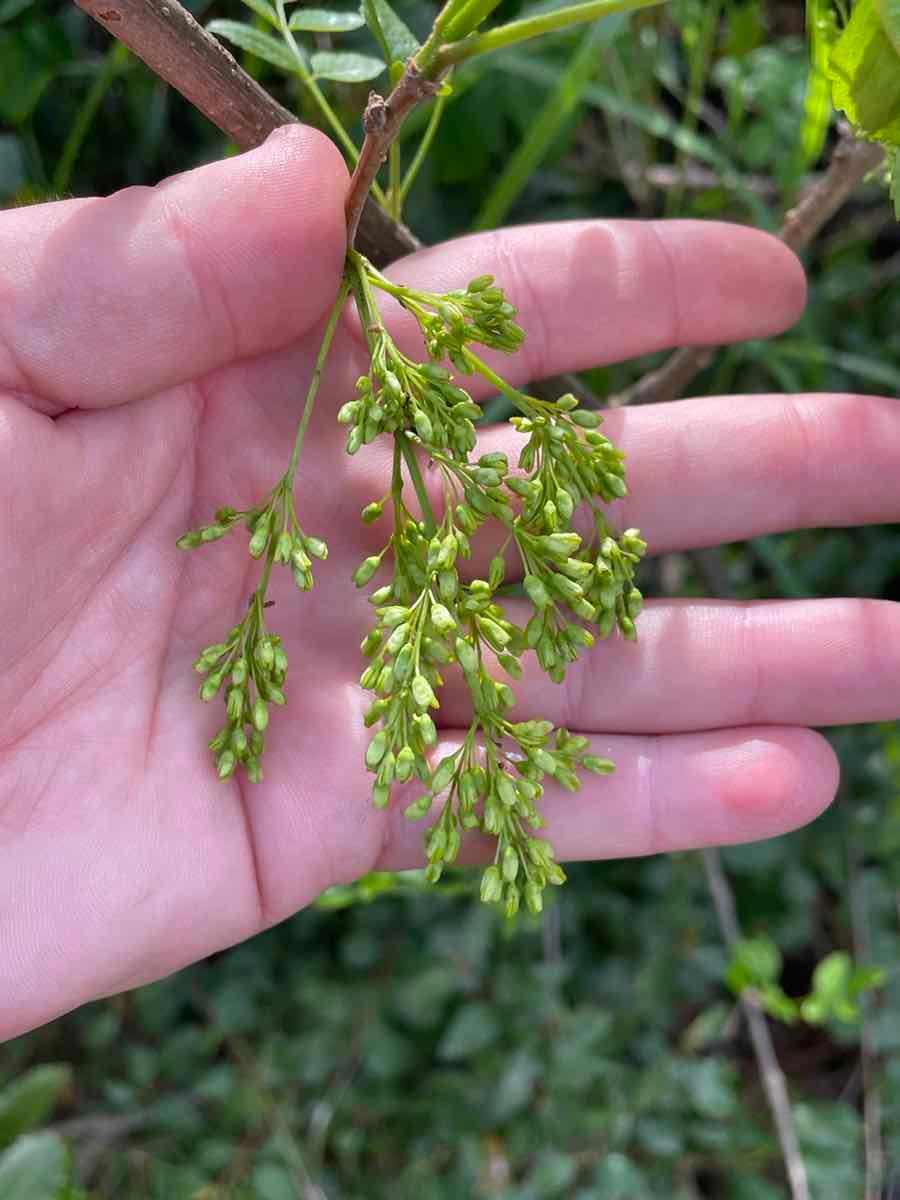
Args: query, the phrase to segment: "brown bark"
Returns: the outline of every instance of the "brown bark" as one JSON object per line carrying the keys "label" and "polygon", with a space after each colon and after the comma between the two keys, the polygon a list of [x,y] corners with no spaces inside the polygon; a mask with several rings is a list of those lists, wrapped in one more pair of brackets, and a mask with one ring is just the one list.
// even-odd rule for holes
{"label": "brown bark", "polygon": [[[141,58],[155,73],[168,82],[243,150],[259,145],[275,128],[298,119],[270,96],[258,83],[248,76],[222,44],[204,30],[177,0],[75,0],[77,5]],[[368,199],[360,216],[357,247],[380,266],[420,247],[420,243],[406,227],[397,223]]]}

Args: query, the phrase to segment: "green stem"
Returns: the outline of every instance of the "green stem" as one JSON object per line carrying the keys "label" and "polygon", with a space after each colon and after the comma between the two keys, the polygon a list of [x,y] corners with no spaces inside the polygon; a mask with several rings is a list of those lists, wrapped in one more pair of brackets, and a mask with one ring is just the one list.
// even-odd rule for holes
{"label": "green stem", "polygon": [[556,86],[529,124],[528,132],[491,188],[475,220],[474,229],[490,229],[501,224],[549,151],[562,127],[582,101],[583,88],[597,68],[600,41],[605,27],[598,23],[585,32],[583,40],[565,69],[560,75]]}
{"label": "green stem", "polygon": [[101,68],[94,80],[78,112],[67,137],[52,179],[52,191],[58,195],[67,190],[73,166],[103,98],[116,77],[128,63],[129,49],[121,42],[116,42],[106,55]]}
{"label": "green stem", "polygon": [[400,445],[402,455],[406,463],[421,509],[426,528],[426,533],[429,538],[434,536],[437,530],[437,522],[425,485],[420,466],[416,457],[414,448],[403,433],[397,433],[396,437]]}
{"label": "green stem", "polygon": [[534,401],[524,393],[515,388],[495,372],[481,359],[467,347],[465,353],[467,359],[474,369],[493,385],[498,391],[512,401],[517,408],[528,416],[533,416],[538,402]]}
{"label": "green stem", "polygon": [[[354,166],[359,158],[359,150],[340,119],[331,106],[307,66],[305,57],[290,28],[285,9],[285,0],[275,0],[280,31],[284,40],[294,57],[298,76],[313,98],[320,111]],[[385,195],[379,187],[373,186],[373,192],[380,205],[385,206]]]}
{"label": "green stem", "polygon": [[660,4],[665,0],[587,0],[583,3],[529,17],[500,26],[481,34],[475,33],[454,44],[443,47],[435,56],[440,67],[445,68],[491,51],[511,46],[528,39],[583,23],[618,12],[636,11]]}
{"label": "green stem", "polygon": [[[702,12],[699,36],[690,54],[689,81],[681,130],[691,136],[696,134],[704,91],[708,83],[709,73],[721,16],[723,0],[712,0]],[[668,195],[666,201],[665,216],[670,218],[676,215],[681,207],[684,196],[686,157],[683,145],[679,148],[675,166],[678,176],[676,185]]]}
{"label": "green stem", "polygon": [[437,98],[430,114],[429,120],[409,167],[400,187],[400,199],[401,207],[405,202],[414,181],[429,152],[447,103],[448,94],[440,94]]}
{"label": "green stem", "polygon": [[402,208],[401,173],[401,161],[400,146],[398,141],[394,141],[390,146],[389,155],[389,181],[388,192],[389,212],[393,219],[399,221],[401,216]]}
{"label": "green stem", "polygon": [[427,39],[420,48],[415,57],[418,67],[425,75],[430,76],[436,58],[446,38],[446,30],[455,19],[460,12],[467,4],[469,0],[448,0],[437,15]]}
{"label": "green stem", "polygon": [[312,414],[324,367],[350,286],[348,280],[344,276],[336,299],[331,310],[319,350],[313,374],[308,390],[289,465],[285,477],[286,487],[292,488],[307,428]]}

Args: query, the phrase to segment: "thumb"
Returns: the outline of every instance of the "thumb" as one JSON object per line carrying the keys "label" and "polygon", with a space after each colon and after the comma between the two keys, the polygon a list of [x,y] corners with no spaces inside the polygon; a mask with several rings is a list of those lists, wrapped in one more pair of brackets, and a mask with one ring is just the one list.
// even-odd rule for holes
{"label": "thumb", "polygon": [[339,152],[321,133],[294,124],[276,132],[258,149],[181,174],[153,188],[132,187],[110,197],[55,202],[0,214],[0,387],[23,395],[43,409],[94,408],[123,403],[184,382],[231,361],[284,347],[315,324],[335,296],[345,251],[344,200],[348,177]]}

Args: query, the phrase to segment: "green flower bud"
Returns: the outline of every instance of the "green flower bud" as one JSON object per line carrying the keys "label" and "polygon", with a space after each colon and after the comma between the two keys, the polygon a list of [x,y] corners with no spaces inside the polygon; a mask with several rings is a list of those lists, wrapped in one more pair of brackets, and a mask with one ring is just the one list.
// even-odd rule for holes
{"label": "green flower bud", "polygon": [[[337,419],[340,424],[347,425],[355,422],[361,406],[359,400],[352,400],[343,404],[337,415]],[[363,382],[362,378],[357,386]],[[368,379],[364,381],[368,384]]]}
{"label": "green flower bud", "polygon": [[176,548],[183,550],[192,549],[200,546],[203,540],[200,531],[190,531],[180,536],[176,542]]}
{"label": "green flower bud", "polygon": [[257,661],[266,672],[270,671],[274,665],[275,653],[273,644],[268,638],[264,638],[256,644],[254,651],[254,655]]}
{"label": "green flower bud", "polygon": [[458,577],[455,570],[441,570],[438,575],[438,587],[439,593],[444,601],[451,602],[455,599],[458,593]]}
{"label": "green flower bud", "polygon": [[283,531],[277,539],[274,557],[274,562],[287,564],[291,559],[294,547],[294,542],[293,535],[287,531]]}
{"label": "green flower bud", "polygon": [[503,891],[501,875],[497,865],[492,865],[485,870],[482,876],[480,891],[481,901],[487,903],[493,903],[500,900]]}
{"label": "green flower bud", "polygon": [[361,447],[363,443],[363,430],[357,425],[352,428],[348,436],[346,443],[346,452],[351,456],[355,455]]}
{"label": "green flower bud", "polygon": [[596,429],[601,423],[601,417],[597,412],[583,409],[578,409],[571,412],[571,420],[577,425],[585,429]]}
{"label": "green flower bud", "polygon": [[365,506],[362,511],[361,516],[364,523],[371,524],[380,518],[383,512],[383,502],[379,501],[375,501]]}
{"label": "green flower bud", "polygon": [[268,522],[263,520],[258,524],[256,529],[251,538],[249,545],[249,552],[252,557],[256,559],[262,556],[268,544],[269,538],[269,527]]}
{"label": "green flower bud", "polygon": [[387,642],[387,649],[389,653],[396,654],[406,643],[409,637],[411,629],[410,623],[407,621],[395,627]]}
{"label": "green flower bud", "polygon": [[233,687],[228,690],[226,704],[229,718],[234,722],[240,721],[242,715],[245,695],[243,689],[239,687]]}
{"label": "green flower bud", "polygon": [[525,885],[524,894],[527,908],[532,915],[537,915],[541,913],[543,909],[543,899],[541,887],[534,881],[530,881]]}
{"label": "green flower bud", "polygon": [[495,649],[504,649],[511,641],[509,633],[493,619],[479,616],[477,620],[478,628]]}
{"label": "green flower bud", "polygon": [[564,521],[568,521],[572,516],[574,512],[575,504],[569,492],[563,489],[559,489],[556,494],[555,501],[557,510]]}
{"label": "green flower bud", "polygon": [[615,771],[615,764],[612,760],[593,755],[586,755],[582,760],[582,764],[585,769],[597,774],[609,774]]}
{"label": "green flower bud", "polygon": [[410,614],[409,608],[403,605],[389,605],[379,609],[378,614],[384,627],[391,628],[398,626],[402,623],[407,622]]}
{"label": "green flower bud", "polygon": [[203,528],[200,532],[200,539],[202,543],[208,543],[219,539],[225,535],[228,531],[228,527],[220,524],[215,524]]}
{"label": "green flower bud", "polygon": [[423,675],[419,674],[414,677],[411,687],[411,691],[414,702],[419,709],[424,710],[430,707],[437,707],[437,701],[433,690],[429,682]]}
{"label": "green flower bud", "polygon": [[372,804],[375,809],[381,810],[387,807],[390,799],[390,785],[386,783],[382,783],[376,782],[373,788],[372,795]]}
{"label": "green flower bud", "polygon": [[233,752],[229,750],[224,750],[219,756],[217,760],[217,769],[219,778],[223,780],[227,779],[233,774],[237,764],[237,760]]}
{"label": "green flower bud", "polygon": [[393,666],[394,677],[398,683],[402,683],[406,681],[412,672],[414,663],[414,649],[412,644],[407,642],[401,649],[397,656]]}
{"label": "green flower bud", "polygon": [[430,623],[439,634],[445,634],[456,629],[456,622],[448,609],[442,604],[432,604],[430,612]]}
{"label": "green flower bud", "polygon": [[387,752],[388,746],[388,733],[384,730],[380,730],[374,735],[367,748],[365,758],[366,764],[369,769],[374,770],[379,764]]}
{"label": "green flower bud", "polygon": [[311,556],[321,561],[327,560],[328,555],[328,548],[327,544],[323,539],[313,536],[304,536],[304,547]]}
{"label": "green flower bud", "polygon": [[436,728],[432,719],[427,713],[416,713],[412,719],[413,723],[425,748],[430,748],[436,745],[437,741],[437,733]]}
{"label": "green flower bud", "polygon": [[443,758],[433,773],[430,784],[432,792],[436,794],[444,790],[450,782],[456,770],[457,758],[456,753]]}
{"label": "green flower bud", "polygon": [[476,652],[468,641],[458,636],[455,643],[455,648],[457,660],[465,673],[472,674],[478,670],[478,657]]}
{"label": "green flower bud", "polygon": [[433,798],[430,794],[424,794],[406,808],[405,813],[406,818],[413,821],[423,818],[431,809]]}
{"label": "green flower bud", "polygon": [[421,409],[416,409],[414,416],[414,425],[416,432],[421,440],[427,444],[431,444],[434,437],[434,431],[432,423],[429,417],[425,411]]}
{"label": "green flower bud", "polygon": [[404,783],[408,781],[412,776],[415,764],[415,754],[411,747],[407,746],[403,746],[399,752],[396,759],[395,777],[398,782]]}
{"label": "green flower bud", "polygon": [[578,408],[579,400],[571,393],[566,393],[557,399],[557,405],[563,412],[570,412]]}
{"label": "green flower bud", "polygon": [[501,865],[503,880],[507,883],[513,883],[518,873],[519,865],[519,857],[515,849],[511,845],[507,845],[503,852]]}
{"label": "green flower bud", "polygon": [[430,831],[426,839],[425,848],[426,854],[430,862],[439,862],[444,859],[445,854],[447,847],[447,833],[441,825],[435,825]]}
{"label": "green flower bud", "polygon": [[379,556],[370,556],[364,560],[356,570],[352,577],[353,581],[357,587],[365,586],[373,577],[379,568],[381,560]]}
{"label": "green flower bud", "polygon": [[498,796],[506,808],[514,808],[518,801],[518,796],[516,787],[512,780],[505,772],[501,771],[497,776],[496,783]]}
{"label": "green flower bud", "polygon": [[488,488],[494,488],[499,486],[502,481],[502,477],[499,472],[493,468],[487,467],[478,467],[474,472],[473,478],[480,486]]}
{"label": "green flower bud", "polygon": [[519,909],[520,899],[519,889],[513,884],[508,884],[504,892],[505,909],[505,913],[508,918],[515,916]]}
{"label": "green flower bud", "polygon": [[263,699],[258,697],[254,703],[253,712],[253,723],[256,729],[262,732],[266,729],[269,721],[269,715],[267,703]]}
{"label": "green flower bud", "polygon": [[245,730],[240,727],[233,730],[229,739],[231,747],[238,757],[244,754],[248,746],[248,739]]}
{"label": "green flower bud", "polygon": [[489,581],[491,589],[495,590],[500,586],[504,579],[506,566],[503,556],[499,554],[492,559],[490,566]]}
{"label": "green flower bud", "polygon": [[575,554],[581,545],[581,539],[579,535],[573,532],[558,532],[543,536],[539,540],[541,545],[547,553],[554,557],[567,558]]}
{"label": "green flower bud", "polygon": [[538,609],[543,609],[549,606],[550,602],[550,597],[544,584],[540,578],[533,574],[526,574],[523,581],[524,589],[532,604]]}

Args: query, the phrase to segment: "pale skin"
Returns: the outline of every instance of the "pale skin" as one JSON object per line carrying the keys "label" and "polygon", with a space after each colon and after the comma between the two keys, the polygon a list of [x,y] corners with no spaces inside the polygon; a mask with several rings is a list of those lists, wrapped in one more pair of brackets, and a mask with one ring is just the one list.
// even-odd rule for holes
{"label": "pale skin", "polygon": [[[386,814],[370,808],[358,645],[371,610],[348,581],[355,566],[387,537],[387,525],[363,527],[358,510],[387,487],[388,446],[347,459],[334,415],[365,361],[351,313],[340,331],[298,472],[298,510],[305,528],[331,545],[312,595],[298,595],[284,569],[274,573],[268,617],[289,651],[288,708],[274,712],[261,785],[218,782],[204,744],[222,722],[222,704],[201,705],[191,660],[241,616],[258,576],[240,529],[223,542],[185,554],[173,542],[225,503],[248,508],[284,473],[301,400],[342,265],[345,172],[336,150],[320,135],[296,127],[252,152],[145,189],[12,211],[0,216],[0,906],[0,1039],[12,1037],[86,1001],[157,978],[286,918],[330,886],[374,870],[421,866],[421,828],[404,822],[402,795]],[[591,735],[593,751],[617,761],[615,776],[588,779],[579,796],[547,791],[548,834],[563,859],[640,855],[773,837],[815,818],[835,797],[839,767],[825,739],[808,727],[900,718],[900,611],[889,602],[835,599],[786,603],[650,602],[635,646],[616,639],[600,646],[556,688],[530,667],[517,690],[522,715],[546,716]],[[757,232],[713,224],[585,222],[480,236],[427,251],[394,268],[398,277],[442,290],[489,271],[507,288],[529,337],[522,355],[502,365],[513,383],[681,344],[714,344],[778,333],[798,318],[806,296],[800,264],[777,242]],[[895,401],[856,394],[701,399],[610,414],[604,430],[626,451],[632,495],[613,512],[618,526],[639,525],[655,553],[716,544],[791,528],[893,522],[900,520],[900,414]],[[449,744],[467,718],[463,694],[451,687],[438,719]],[[516,450],[512,432],[487,430],[483,446]]]}

